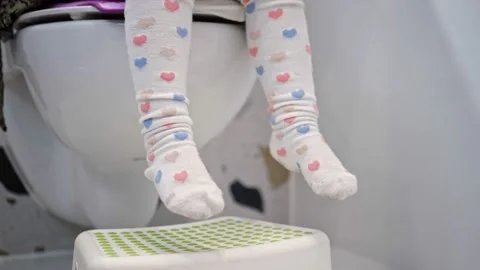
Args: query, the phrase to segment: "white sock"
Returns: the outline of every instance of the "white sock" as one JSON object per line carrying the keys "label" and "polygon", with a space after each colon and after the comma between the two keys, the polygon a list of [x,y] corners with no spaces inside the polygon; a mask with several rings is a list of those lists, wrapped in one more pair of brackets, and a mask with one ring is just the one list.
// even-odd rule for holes
{"label": "white sock", "polygon": [[318,116],[312,70],[311,53],[303,4],[303,0],[291,0],[287,1],[273,0],[244,0],[247,17],[247,36],[251,55],[256,66],[255,67],[270,104],[269,109],[271,113],[271,123],[273,131],[270,143],[271,154],[277,161],[292,171],[300,171],[314,192],[322,196],[333,199],[344,199],[354,194],[357,190],[357,181],[355,176],[347,171],[327,144],[320,133],[318,127]]}
{"label": "white sock", "polygon": [[142,132],[144,136],[149,166],[145,173],[146,177],[154,182],[160,197],[167,208],[173,212],[194,219],[206,219],[221,212],[225,206],[221,191],[212,180],[200,157],[194,141],[191,127],[192,121],[188,113],[188,99],[186,95],[187,71],[190,49],[190,35],[192,20],[193,0],[126,0],[125,23],[127,44],[133,80],[136,89],[140,112],[142,116],[140,120],[144,126]]}

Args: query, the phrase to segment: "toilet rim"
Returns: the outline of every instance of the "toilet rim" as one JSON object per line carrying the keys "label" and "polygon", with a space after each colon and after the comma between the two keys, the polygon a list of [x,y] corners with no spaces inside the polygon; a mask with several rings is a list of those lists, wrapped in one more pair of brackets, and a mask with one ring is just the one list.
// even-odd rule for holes
{"label": "toilet rim", "polygon": [[[12,28],[14,34],[22,29],[33,25],[56,22],[65,21],[87,20],[98,19],[123,20],[123,10],[119,8],[113,11],[107,12],[100,10],[97,6],[89,5],[80,5],[76,6],[68,5],[62,5],[56,7],[38,10],[26,13],[20,16],[14,23]],[[213,4],[207,1],[208,3],[199,1],[195,6],[193,12],[193,21],[220,23],[227,24],[241,24],[245,22],[245,16],[243,8],[237,1],[223,1]],[[115,4],[124,4],[118,2]]]}

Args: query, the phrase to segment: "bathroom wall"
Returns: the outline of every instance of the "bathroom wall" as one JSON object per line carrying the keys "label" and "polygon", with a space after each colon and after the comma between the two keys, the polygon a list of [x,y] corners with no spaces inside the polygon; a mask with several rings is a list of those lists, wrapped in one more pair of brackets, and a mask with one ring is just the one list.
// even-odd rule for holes
{"label": "bathroom wall", "polygon": [[[235,215],[284,223],[288,223],[288,192],[286,183],[290,175],[270,158],[266,147],[269,136],[268,116],[266,110],[267,105],[262,91],[257,85],[244,107],[223,133],[201,150],[201,154],[210,172],[224,192],[225,198],[227,203],[224,215]],[[22,253],[47,251],[72,248],[73,241],[77,234],[86,228],[77,227],[59,220],[41,209],[26,192],[15,175],[7,160],[3,158],[1,162],[0,178],[4,184],[0,184],[0,255]],[[188,221],[183,218],[168,212],[164,207],[160,206],[157,213],[153,219],[151,225],[173,224]],[[0,141],[5,136],[0,133]]]}
{"label": "bathroom wall", "polygon": [[341,269],[372,270],[417,270],[478,269],[478,258],[480,247],[480,210],[478,163],[480,123],[479,117],[480,61],[480,16],[480,2],[473,0],[439,0],[429,1],[407,0],[388,1],[378,0],[322,0],[308,2],[309,24],[315,26],[311,33],[320,112],[320,124],[326,138],[350,171],[358,175],[359,183],[359,194],[343,202],[333,202],[316,197],[302,181],[296,181],[296,191],[291,200],[296,203],[295,223],[323,230],[329,235],[333,246],[334,266],[344,265],[352,258],[361,258],[369,264],[354,264]]}

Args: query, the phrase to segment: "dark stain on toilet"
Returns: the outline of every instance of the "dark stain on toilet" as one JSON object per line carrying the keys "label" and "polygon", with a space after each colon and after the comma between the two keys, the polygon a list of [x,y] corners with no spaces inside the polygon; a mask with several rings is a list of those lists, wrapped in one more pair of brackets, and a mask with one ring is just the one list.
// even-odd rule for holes
{"label": "dark stain on toilet", "polygon": [[8,204],[13,206],[14,205],[15,205],[17,201],[16,200],[15,198],[7,198],[5,199]]}
{"label": "dark stain on toilet", "polygon": [[0,181],[7,190],[12,193],[18,195],[29,195],[25,187],[21,182],[19,178],[13,168],[3,149],[0,148]]}
{"label": "dark stain on toilet", "polygon": [[34,247],[34,252],[37,253],[41,253],[45,252],[46,249],[43,245],[39,245]]}
{"label": "dark stain on toilet", "polygon": [[239,204],[247,207],[252,208],[262,213],[264,212],[264,205],[262,196],[260,191],[256,188],[246,186],[242,184],[240,179],[234,179],[230,186],[230,192],[234,200]]}

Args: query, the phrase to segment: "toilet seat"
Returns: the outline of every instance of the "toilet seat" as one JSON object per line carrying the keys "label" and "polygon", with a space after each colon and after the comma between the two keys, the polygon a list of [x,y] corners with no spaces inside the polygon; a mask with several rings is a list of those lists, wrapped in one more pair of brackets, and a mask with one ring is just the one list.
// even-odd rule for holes
{"label": "toilet seat", "polygon": [[[69,4],[63,4],[53,8],[43,9],[23,14],[18,19],[13,25],[13,32],[15,33],[22,29],[31,25],[48,22],[57,21],[86,19],[102,15],[107,18],[113,15],[123,15],[123,11],[120,6],[125,3],[118,2],[119,7],[107,13],[103,12],[94,6],[88,5],[73,6]],[[194,17],[194,21],[201,21],[206,18],[213,19],[224,19],[216,21],[219,23],[241,23],[245,22],[245,14],[241,5],[237,1],[215,0],[196,0],[193,12]]]}

